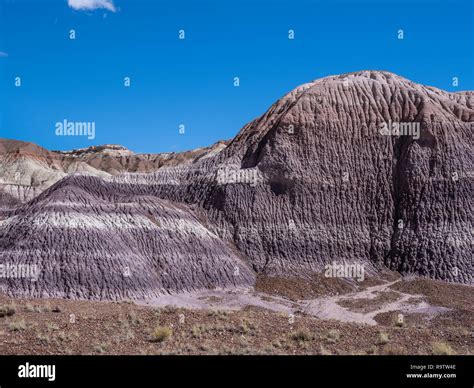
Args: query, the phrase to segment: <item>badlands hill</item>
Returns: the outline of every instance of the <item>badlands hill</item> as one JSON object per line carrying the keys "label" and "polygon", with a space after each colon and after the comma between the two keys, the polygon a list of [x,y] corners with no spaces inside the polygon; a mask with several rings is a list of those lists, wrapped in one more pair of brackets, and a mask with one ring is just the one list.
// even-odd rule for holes
{"label": "badlands hill", "polygon": [[[144,167],[122,147],[106,145],[105,150],[118,157],[95,159],[93,153],[105,151],[101,147],[54,154],[61,162],[57,172],[65,176],[23,205],[13,202],[30,198],[10,195],[0,220],[0,262],[37,264],[43,269],[37,282],[9,279],[6,283],[7,292],[20,295],[116,299],[124,297],[144,298],[162,293],[207,288],[253,285],[257,274],[304,274],[323,271],[326,264],[334,262],[360,263],[371,273],[387,267],[398,272],[469,284],[473,282],[472,243],[472,197],[474,96],[472,92],[451,93],[417,84],[389,72],[363,71],[337,76],[331,76],[300,86],[275,103],[264,115],[245,126],[228,146],[194,157],[187,163],[155,161],[154,157],[145,158],[154,168]],[[55,160],[46,152],[39,164],[54,170]],[[88,174],[69,174],[73,161],[87,169]],[[7,153],[1,163],[9,169],[11,155]]]}

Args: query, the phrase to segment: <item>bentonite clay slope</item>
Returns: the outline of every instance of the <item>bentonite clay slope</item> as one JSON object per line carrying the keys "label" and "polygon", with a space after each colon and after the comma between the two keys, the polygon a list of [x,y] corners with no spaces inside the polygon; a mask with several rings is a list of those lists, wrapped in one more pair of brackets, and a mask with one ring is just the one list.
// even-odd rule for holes
{"label": "bentonite clay slope", "polygon": [[99,178],[90,176],[72,176],[59,182],[28,204],[10,213],[6,219],[0,222],[0,262],[15,266],[25,265],[38,266],[41,272],[36,282],[29,279],[7,279],[5,291],[16,296],[57,297],[96,299],[149,298],[164,293],[221,287],[248,286],[254,283],[255,278],[253,273],[230,244],[225,243],[205,226],[205,216],[193,211],[185,204],[173,204],[155,197],[115,194]]}
{"label": "bentonite clay slope", "polygon": [[[474,93],[450,93],[416,84],[390,73],[367,71],[322,79],[300,87],[277,103],[261,118],[252,123],[243,130],[222,156],[232,160],[237,155],[243,169],[258,168],[265,177],[266,189],[255,192],[252,209],[243,218],[241,212],[223,211],[232,225],[247,225],[255,220],[278,220],[276,227],[286,225],[291,218],[297,237],[287,237],[271,229],[261,237],[261,251],[271,252],[264,262],[253,255],[253,262],[259,262],[260,266],[284,271],[289,258],[297,265],[341,260],[380,263],[403,273],[414,273],[439,279],[472,283],[473,268],[471,247],[472,241],[472,205]],[[419,125],[419,136],[388,136],[380,132],[383,124],[395,123]],[[225,202],[232,206],[242,201],[244,194],[236,185],[226,188]],[[249,238],[242,232],[238,237],[238,247],[250,255],[255,248],[248,244]]]}
{"label": "bentonite clay slope", "polygon": [[[364,263],[368,269],[385,265],[404,274],[410,273],[445,280],[468,283],[473,280],[472,243],[472,193],[474,97],[473,92],[451,93],[414,83],[388,72],[365,71],[321,79],[301,86],[277,102],[263,116],[244,127],[237,137],[215,158],[193,165],[193,169],[164,169],[151,176],[117,177],[112,179],[116,190],[124,189],[154,194],[164,198],[197,204],[207,210],[220,235],[233,241],[257,272],[274,273],[307,270],[322,270],[324,264],[333,262]],[[392,130],[391,123],[401,123],[404,129],[404,135],[391,135],[380,131],[386,126]]]}
{"label": "bentonite clay slope", "polygon": [[[130,290],[131,295],[229,285],[250,285],[255,277],[243,262],[248,262],[255,272],[270,274],[300,273],[323,270],[325,264],[334,262],[361,263],[371,271],[385,265],[397,271],[464,283],[472,283],[472,148],[473,96],[472,92],[450,93],[413,83],[391,73],[369,71],[329,77],[301,86],[278,101],[261,117],[247,125],[227,147],[219,152],[177,167],[164,167],[151,174],[123,174],[102,178],[69,175],[27,205],[5,213],[0,225],[0,244],[3,262],[40,262],[44,268],[37,285],[10,280],[9,291],[36,294],[40,291],[84,297],[115,298]],[[141,222],[148,210],[154,219],[183,218],[173,235],[151,220]],[[390,123],[408,124],[412,135],[387,135],[379,130]],[[183,244],[179,236],[188,234],[186,227],[191,220],[196,223],[194,230],[204,228],[212,237],[204,238],[191,237]],[[181,252],[186,259],[172,259],[171,263],[160,253],[167,250]],[[120,275],[129,264],[131,274],[138,274],[134,283]],[[67,266],[67,272],[53,270]]]}

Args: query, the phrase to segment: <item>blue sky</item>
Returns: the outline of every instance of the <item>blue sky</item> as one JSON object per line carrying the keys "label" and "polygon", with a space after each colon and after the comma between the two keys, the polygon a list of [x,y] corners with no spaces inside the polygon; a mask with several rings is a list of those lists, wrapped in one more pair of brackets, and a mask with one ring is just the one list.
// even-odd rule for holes
{"label": "blue sky", "polygon": [[[72,9],[66,0],[0,0],[0,136],[34,142],[50,149],[69,149],[107,143],[121,144],[137,152],[156,152],[179,151],[208,145],[218,140],[232,138],[248,122],[265,112],[272,103],[298,85],[323,76],[366,69],[388,70],[418,82],[453,91],[474,89],[474,9],[472,0],[364,0],[309,1],[305,0],[204,0],[112,0],[113,7],[92,10]],[[55,123],[64,119],[75,121],[92,121],[96,123],[96,137],[92,140],[82,137],[61,137],[55,135]],[[111,0],[70,0],[82,3],[101,1],[105,4]],[[178,40],[179,29],[185,29],[186,40]],[[288,40],[288,29],[295,30],[295,40]],[[123,78],[131,77],[131,87],[124,87]],[[459,87],[452,87],[452,77],[459,77]],[[397,39],[398,29],[404,29],[404,40]],[[178,128],[181,123],[186,127],[185,135],[179,134]],[[70,29],[76,30],[76,40],[69,39]],[[234,87],[233,78],[240,77],[240,87]],[[16,76],[21,77],[21,87],[14,86]]]}

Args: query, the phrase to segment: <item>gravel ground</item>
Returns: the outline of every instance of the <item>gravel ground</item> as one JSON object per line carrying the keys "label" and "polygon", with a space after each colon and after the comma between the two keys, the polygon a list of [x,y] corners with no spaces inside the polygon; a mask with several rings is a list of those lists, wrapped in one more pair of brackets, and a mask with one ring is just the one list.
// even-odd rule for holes
{"label": "gravel ground", "polygon": [[[293,301],[284,297],[246,290],[230,292],[218,291],[163,299],[160,303],[148,301],[149,305],[126,302],[101,302],[48,299],[13,299],[0,294],[0,305],[5,313],[0,319],[0,354],[370,354],[474,354],[474,312],[473,308],[474,288],[427,280],[384,281],[383,283],[337,296],[319,297],[311,300]],[[400,298],[394,302],[392,296],[384,302],[383,292],[399,292]],[[378,299],[377,307],[364,314],[364,302],[368,305]],[[337,303],[345,300],[352,300],[357,306],[343,307]],[[367,317],[366,323],[350,317]],[[398,321],[399,313],[404,315],[403,324]],[[183,304],[182,308],[166,304]],[[313,308],[304,310],[305,303]],[[324,299],[326,304],[316,304]]]}

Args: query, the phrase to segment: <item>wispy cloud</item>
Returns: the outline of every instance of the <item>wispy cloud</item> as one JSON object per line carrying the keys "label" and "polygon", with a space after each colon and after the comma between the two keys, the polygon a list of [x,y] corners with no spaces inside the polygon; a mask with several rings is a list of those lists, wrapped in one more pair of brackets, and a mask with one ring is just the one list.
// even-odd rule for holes
{"label": "wispy cloud", "polygon": [[3,57],[8,57],[8,53],[0,51],[0,58]]}
{"label": "wispy cloud", "polygon": [[113,0],[68,0],[68,6],[76,10],[87,10],[104,9],[108,10],[112,12],[116,12],[116,8],[114,4],[113,5]]}

